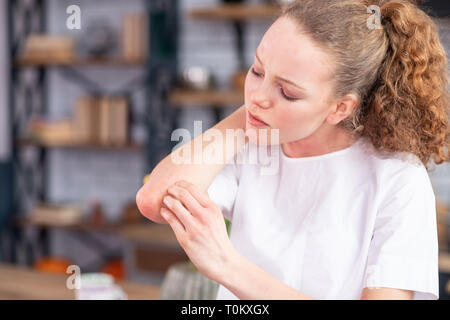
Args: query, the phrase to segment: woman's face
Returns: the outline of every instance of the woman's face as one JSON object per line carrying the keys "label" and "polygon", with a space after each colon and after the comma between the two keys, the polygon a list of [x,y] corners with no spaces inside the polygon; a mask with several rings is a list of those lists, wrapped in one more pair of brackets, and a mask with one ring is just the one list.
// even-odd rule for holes
{"label": "woman's face", "polygon": [[[336,108],[336,102],[329,99],[333,90],[332,83],[332,61],[326,53],[315,47],[311,41],[296,30],[296,26],[290,19],[282,17],[275,21],[264,35],[256,51],[253,64],[247,74],[245,84],[245,104],[247,111],[246,129],[267,129],[270,137],[270,129],[279,129],[279,143],[292,142],[309,136],[322,135],[326,130],[317,130],[325,124],[330,128],[335,126],[325,122],[327,118]],[[269,126],[259,127],[250,124],[248,112],[259,118]],[[272,140],[270,144],[277,143]]]}

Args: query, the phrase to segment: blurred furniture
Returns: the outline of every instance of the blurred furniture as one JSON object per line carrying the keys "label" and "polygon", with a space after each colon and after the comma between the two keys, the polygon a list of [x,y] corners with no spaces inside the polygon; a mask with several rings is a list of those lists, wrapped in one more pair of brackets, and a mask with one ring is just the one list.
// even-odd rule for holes
{"label": "blurred furniture", "polygon": [[[139,13],[139,23],[134,23],[129,15],[126,21],[127,26],[122,35],[122,42],[130,34],[136,34],[136,28],[145,24],[149,32],[139,33],[149,41],[128,43],[124,44],[123,51],[119,56],[72,56],[66,59],[55,58],[51,53],[46,56],[22,55],[30,35],[42,35],[47,42],[49,9],[55,3],[45,0],[7,0],[8,15],[10,62],[9,80],[11,84],[10,97],[12,160],[14,164],[11,181],[6,189],[12,191],[13,204],[6,224],[5,235],[11,239],[0,244],[0,252],[6,252],[4,259],[18,264],[21,257],[27,256],[26,263],[31,266],[34,259],[32,245],[27,239],[26,229],[15,225],[16,219],[25,217],[38,202],[49,203],[47,193],[49,181],[48,172],[48,148],[91,149],[99,152],[120,151],[142,152],[148,165],[142,175],[151,170],[173,147],[176,143],[171,141],[170,136],[175,126],[176,110],[167,107],[167,92],[176,78],[177,58],[177,24],[178,0],[158,1],[145,1],[143,13]],[[133,91],[144,89],[147,104],[145,115],[130,114],[130,126],[139,121],[145,124],[148,134],[147,145],[141,145],[131,142],[120,145],[102,145],[98,143],[70,143],[64,142],[52,143],[24,137],[24,132],[33,116],[46,114],[49,110],[48,104],[50,87],[48,82],[49,68],[53,68],[79,86],[89,95],[110,94],[119,94],[131,98]],[[129,68],[142,68],[142,74],[111,93],[102,84],[89,79],[80,69],[85,68]],[[37,229],[44,256],[49,254],[48,238],[53,226],[34,224]],[[78,228],[79,240],[102,247],[92,234],[101,230]],[[33,36],[34,48],[39,47],[39,38]],[[70,40],[64,47],[71,47]]]}
{"label": "blurred furniture", "polygon": [[[75,292],[66,287],[66,282],[69,275],[54,274],[41,272],[27,268],[6,264],[0,264],[0,300],[75,300]],[[150,285],[139,284],[126,281],[117,281],[116,283],[122,288],[127,295],[129,300],[155,300],[159,299],[159,287]]]}
{"label": "blurred furniture", "polygon": [[65,274],[68,267],[74,263],[64,258],[51,257],[53,258],[47,257],[43,257],[45,258],[39,259],[34,263],[34,268],[38,271],[50,273],[54,273]]}
{"label": "blurred furniture", "polygon": [[449,237],[450,221],[449,210],[448,206],[443,203],[439,201],[436,201],[437,221],[437,226],[439,245],[440,250],[444,251],[448,251],[450,248],[449,244],[450,240]]}
{"label": "blurred furniture", "polygon": [[160,298],[162,300],[214,300],[216,299],[219,286],[219,283],[208,278],[198,271],[196,267],[189,261],[185,262],[180,262],[172,265],[167,272],[161,285]]}
{"label": "blurred furniture", "polygon": [[281,13],[281,6],[274,4],[256,4],[234,3],[226,3],[218,5],[202,8],[191,9],[188,14],[190,18],[201,19],[220,20],[218,19],[234,20],[261,19],[270,19],[275,17]]}
{"label": "blurred furniture", "polygon": [[215,118],[215,123],[219,122],[222,118],[222,108],[227,107],[237,108],[244,103],[243,83],[248,66],[245,61],[244,46],[245,21],[252,19],[259,19],[274,20],[281,12],[281,6],[274,4],[256,4],[236,3],[221,3],[224,2],[243,2],[241,1],[220,1],[219,3],[208,7],[190,9],[187,14],[190,19],[197,19],[208,20],[212,23],[219,21],[221,24],[224,20],[230,23],[233,28],[235,39],[235,50],[238,60],[238,69],[230,81],[230,88],[226,90],[213,89],[203,90],[189,90],[177,87],[173,88],[170,93],[169,102],[176,108],[188,106],[199,106],[211,108]]}
{"label": "blurred furniture", "polygon": [[440,252],[439,257],[439,284],[440,300],[450,300],[450,253],[448,252]]}
{"label": "blurred furniture", "polygon": [[236,105],[244,103],[244,98],[241,92],[229,90],[230,91],[206,90],[190,90],[175,88],[177,89],[172,90],[171,94],[169,98],[170,103],[177,107],[195,106],[196,107],[200,106],[209,107],[216,105],[230,105],[234,104]]}
{"label": "blurred furniture", "polygon": [[25,59],[31,59],[35,61],[53,61],[59,63],[70,63],[74,57],[76,49],[76,45],[75,41],[72,37],[64,36],[54,36],[42,34],[31,34],[26,39],[22,56]]}
{"label": "blurred furniture", "polygon": [[141,271],[149,271],[162,277],[174,263],[187,261],[189,259],[184,250],[178,242],[171,228],[168,224],[143,224],[141,223],[122,227],[119,232],[122,238],[127,241],[130,249],[126,251],[131,255],[128,258],[128,262],[127,266],[130,273],[137,273]]}
{"label": "blurred furniture", "polygon": [[[94,266],[98,265],[105,260],[102,270],[113,275],[117,278],[123,278],[126,272],[132,274],[142,271],[147,271],[163,276],[172,264],[189,259],[183,249],[179,244],[169,224],[158,224],[147,221],[123,223],[106,223],[98,225],[90,221],[82,221],[69,224],[51,223],[47,221],[32,220],[23,218],[16,221],[16,226],[22,230],[25,235],[27,229],[37,228],[44,231],[44,235],[38,232],[37,237],[24,236],[21,240],[25,247],[31,248],[34,244],[38,244],[38,250],[27,250],[27,260],[30,264],[50,256],[50,238],[48,234],[51,229],[66,230],[67,234],[82,245],[97,251],[98,260],[91,262],[94,267],[85,266],[89,269],[95,269]],[[121,248],[112,248],[100,238],[102,234],[114,235],[121,238],[127,245],[124,253]],[[123,257],[123,261],[117,257]]]}
{"label": "blurred furniture", "polygon": [[449,212],[449,207],[444,203],[440,201],[436,201],[437,221],[437,226],[439,246],[440,253],[439,256],[439,284],[440,300],[450,300],[450,260],[449,231],[450,227]]}

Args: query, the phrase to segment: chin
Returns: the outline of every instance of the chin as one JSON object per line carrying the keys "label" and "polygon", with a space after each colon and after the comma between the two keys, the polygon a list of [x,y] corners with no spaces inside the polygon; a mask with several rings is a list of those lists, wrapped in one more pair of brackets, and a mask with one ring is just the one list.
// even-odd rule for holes
{"label": "chin", "polygon": [[259,145],[276,145],[280,144],[278,132],[269,127],[267,128],[258,128],[252,127],[247,125],[245,131],[246,135],[248,138],[249,142]]}

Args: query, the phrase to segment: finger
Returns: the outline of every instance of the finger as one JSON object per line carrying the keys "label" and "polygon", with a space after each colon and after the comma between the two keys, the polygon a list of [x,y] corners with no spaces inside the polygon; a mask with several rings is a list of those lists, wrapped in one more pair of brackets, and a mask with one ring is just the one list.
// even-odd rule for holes
{"label": "finger", "polygon": [[190,191],[185,188],[176,185],[172,185],[168,190],[168,193],[172,195],[181,202],[192,215],[198,215],[202,209],[204,209],[202,205],[197,201],[190,192]]}
{"label": "finger", "polygon": [[197,186],[191,183],[184,180],[180,180],[175,183],[175,185],[182,187],[187,189],[196,200],[204,207],[208,207],[211,205],[212,201],[206,193],[198,188]]}
{"label": "finger", "polygon": [[179,236],[183,236],[185,232],[186,231],[184,226],[183,225],[176,216],[176,215],[169,210],[165,208],[161,208],[160,212],[163,217],[169,224],[173,230],[177,238],[177,240]]}
{"label": "finger", "polygon": [[185,230],[189,229],[192,223],[192,219],[194,219],[190,212],[186,209],[180,201],[176,199],[169,195],[168,195],[163,198],[164,205],[165,204],[172,213],[176,215],[176,216],[179,220],[184,226]]}

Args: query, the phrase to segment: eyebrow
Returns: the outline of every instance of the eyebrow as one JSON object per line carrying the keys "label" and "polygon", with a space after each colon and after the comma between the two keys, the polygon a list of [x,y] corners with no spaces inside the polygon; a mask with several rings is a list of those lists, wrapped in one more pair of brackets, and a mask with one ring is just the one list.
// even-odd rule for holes
{"label": "eyebrow", "polygon": [[[306,89],[298,85],[292,81],[281,77],[279,76],[275,76],[275,79],[288,83],[296,87],[301,90],[306,91]],[[255,56],[258,61],[264,66],[261,60],[258,55],[257,51],[255,51]]]}

